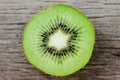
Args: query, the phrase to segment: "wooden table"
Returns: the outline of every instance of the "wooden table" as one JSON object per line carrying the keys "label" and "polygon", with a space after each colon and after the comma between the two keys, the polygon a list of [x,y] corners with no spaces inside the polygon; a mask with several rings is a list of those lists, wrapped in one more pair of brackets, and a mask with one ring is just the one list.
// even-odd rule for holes
{"label": "wooden table", "polygon": [[[120,0],[0,0],[0,80],[120,80]],[[85,68],[69,76],[60,78],[58,77],[53,77],[43,73],[34,68],[31,64],[29,64],[23,54],[21,39],[22,39],[22,33],[26,23],[34,14],[50,5],[54,4],[57,3],[62,3],[71,5],[75,7],[85,13],[91,20],[95,26],[96,34],[96,43],[93,55],[90,61],[86,66]]]}

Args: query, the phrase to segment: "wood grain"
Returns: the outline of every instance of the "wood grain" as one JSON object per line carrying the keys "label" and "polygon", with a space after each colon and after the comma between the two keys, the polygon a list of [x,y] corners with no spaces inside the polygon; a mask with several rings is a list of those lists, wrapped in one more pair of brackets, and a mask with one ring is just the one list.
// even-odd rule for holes
{"label": "wood grain", "polygon": [[[0,0],[0,80],[120,80],[120,0]],[[85,68],[77,72],[76,73],[66,77],[54,77],[47,75],[40,71],[36,69],[30,64],[28,62],[24,56],[23,53],[21,41],[22,37],[22,33],[26,23],[32,16],[40,10],[41,10],[50,5],[54,4],[57,3],[61,3],[68,4],[74,7],[75,7],[86,14],[91,20],[95,26],[96,34],[96,43],[93,55],[90,61]]]}

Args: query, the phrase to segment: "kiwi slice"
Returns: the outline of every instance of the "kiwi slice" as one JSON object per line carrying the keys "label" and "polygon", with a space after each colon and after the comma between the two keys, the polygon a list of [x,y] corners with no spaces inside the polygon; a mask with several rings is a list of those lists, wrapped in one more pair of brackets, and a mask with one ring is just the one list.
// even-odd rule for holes
{"label": "kiwi slice", "polygon": [[36,14],[37,15],[33,16],[31,20],[29,21],[24,30],[23,37],[23,47],[25,55],[29,62],[38,69],[48,74],[55,76],[64,76],[69,75],[79,70],[85,66],[88,62],[92,54],[93,49],[94,47],[95,39],[95,35],[94,28],[92,24],[85,15],[74,8],[70,6],[62,4],[56,4],[54,5],[49,7]]}

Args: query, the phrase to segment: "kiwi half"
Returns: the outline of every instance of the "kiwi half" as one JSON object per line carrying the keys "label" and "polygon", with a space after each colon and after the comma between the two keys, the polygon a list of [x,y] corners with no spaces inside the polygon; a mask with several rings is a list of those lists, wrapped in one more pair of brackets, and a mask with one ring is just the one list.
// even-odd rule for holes
{"label": "kiwi half", "polygon": [[37,15],[33,16],[31,20],[29,21],[24,30],[23,37],[23,47],[25,55],[30,63],[36,67],[38,69],[48,74],[55,76],[64,76],[69,75],[79,70],[85,66],[88,62],[92,54],[93,49],[94,47],[95,39],[95,35],[94,28],[92,24],[85,15],[74,8],[70,6],[62,4],[56,4],[54,5],[49,7],[36,14]]}

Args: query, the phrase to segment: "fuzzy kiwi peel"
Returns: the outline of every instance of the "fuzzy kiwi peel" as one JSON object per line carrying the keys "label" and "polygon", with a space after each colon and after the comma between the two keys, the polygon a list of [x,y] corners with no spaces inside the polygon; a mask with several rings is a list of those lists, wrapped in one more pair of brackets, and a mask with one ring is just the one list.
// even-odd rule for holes
{"label": "fuzzy kiwi peel", "polygon": [[54,76],[66,76],[71,74],[83,68],[87,64],[89,60],[92,55],[93,50],[95,41],[95,33],[93,24],[91,22],[85,15],[74,8],[70,6],[62,4],[56,4],[54,5],[49,7],[45,9],[38,13],[29,21],[24,30],[23,37],[23,41],[22,39],[23,45],[24,53],[29,62],[35,67],[40,70],[46,73],[47,74]]}

